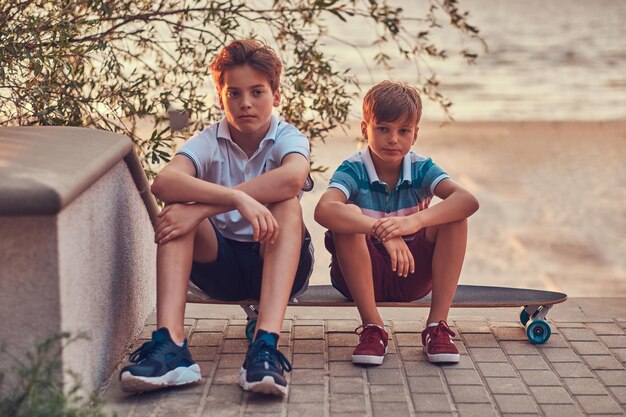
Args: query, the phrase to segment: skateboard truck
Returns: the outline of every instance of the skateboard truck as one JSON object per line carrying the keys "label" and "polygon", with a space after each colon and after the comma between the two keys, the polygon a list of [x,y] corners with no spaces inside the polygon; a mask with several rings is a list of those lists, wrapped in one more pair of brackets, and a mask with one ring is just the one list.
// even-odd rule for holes
{"label": "skateboard truck", "polygon": [[548,312],[553,305],[528,305],[523,307],[520,313],[520,323],[525,326],[527,336],[529,341],[534,344],[543,344],[550,338],[551,332],[550,326],[545,319]]}

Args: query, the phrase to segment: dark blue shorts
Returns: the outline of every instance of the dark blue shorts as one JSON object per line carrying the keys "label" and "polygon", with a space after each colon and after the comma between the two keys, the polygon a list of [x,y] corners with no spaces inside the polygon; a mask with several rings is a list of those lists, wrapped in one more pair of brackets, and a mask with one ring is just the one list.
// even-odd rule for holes
{"label": "dark blue shorts", "polygon": [[[242,242],[226,238],[214,227],[218,244],[218,250],[217,261],[210,263],[193,263],[190,278],[192,282],[211,298],[227,301],[252,300],[259,300],[261,290],[263,263],[263,259],[260,254],[260,244],[256,242]],[[298,266],[293,286],[291,292],[291,297],[301,294],[308,286],[308,281],[313,269],[313,249],[310,235],[307,229],[301,248]]]}

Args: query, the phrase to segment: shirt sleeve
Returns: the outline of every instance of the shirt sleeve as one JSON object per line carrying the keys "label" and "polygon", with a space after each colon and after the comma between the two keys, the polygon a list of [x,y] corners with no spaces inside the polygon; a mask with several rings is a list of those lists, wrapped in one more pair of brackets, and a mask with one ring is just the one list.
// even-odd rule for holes
{"label": "shirt sleeve", "polygon": [[303,134],[296,128],[290,125],[286,125],[281,131],[280,136],[276,139],[273,151],[275,160],[280,164],[286,156],[292,153],[297,153],[303,155],[307,161],[310,161],[310,151],[309,142],[306,136]]}
{"label": "shirt sleeve", "polygon": [[329,182],[328,188],[336,188],[343,192],[348,201],[353,201],[359,189],[359,180],[357,172],[349,161],[344,161],[333,174]]}
{"label": "shirt sleeve", "polygon": [[433,162],[431,158],[427,158],[420,167],[419,179],[421,177],[421,187],[427,194],[430,198],[434,195],[434,191],[437,185],[443,180],[449,178],[449,175],[440,167]]}
{"label": "shirt sleeve", "polygon": [[183,155],[190,159],[194,165],[196,170],[196,178],[205,179],[208,173],[208,164],[214,157],[217,147],[215,140],[211,140],[210,135],[208,131],[203,131],[190,138],[176,153],[176,155]]}

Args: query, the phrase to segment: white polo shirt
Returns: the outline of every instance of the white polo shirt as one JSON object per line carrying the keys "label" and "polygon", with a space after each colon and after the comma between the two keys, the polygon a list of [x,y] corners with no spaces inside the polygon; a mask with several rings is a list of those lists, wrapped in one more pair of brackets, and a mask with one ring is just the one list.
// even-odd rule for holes
{"label": "white polo shirt", "polygon": [[[296,128],[272,115],[270,129],[260,143],[259,147],[249,159],[245,153],[231,138],[227,122],[225,118],[201,131],[186,142],[177,153],[188,157],[195,166],[197,178],[227,187],[233,187],[280,166],[284,157],[291,153],[299,153],[309,160],[310,154],[308,139]],[[220,231],[224,237],[240,241],[253,241],[253,229],[249,222],[241,216],[237,209],[211,217],[211,221]],[[307,191],[313,188],[309,178],[303,189]]]}

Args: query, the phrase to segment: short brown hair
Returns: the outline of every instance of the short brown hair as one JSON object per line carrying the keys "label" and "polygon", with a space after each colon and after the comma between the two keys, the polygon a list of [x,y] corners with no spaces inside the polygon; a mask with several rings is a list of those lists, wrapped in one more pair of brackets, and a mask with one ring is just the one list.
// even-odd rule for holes
{"label": "short brown hair", "polygon": [[422,105],[420,96],[417,90],[407,84],[385,80],[372,87],[366,94],[363,100],[363,117],[366,122],[370,122],[374,120],[380,122],[392,122],[402,118],[410,120],[417,125],[421,117],[422,109]]}
{"label": "short brown hair", "polygon": [[280,77],[283,65],[280,59],[272,48],[254,39],[246,39],[242,40],[235,40],[228,45],[221,49],[216,58],[210,66],[216,88],[220,93],[223,87],[223,75],[225,71],[236,66],[248,65],[266,76],[273,92],[274,92],[280,87]]}

